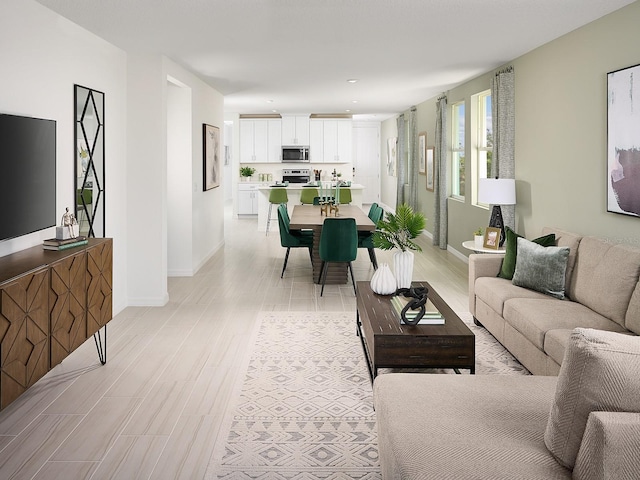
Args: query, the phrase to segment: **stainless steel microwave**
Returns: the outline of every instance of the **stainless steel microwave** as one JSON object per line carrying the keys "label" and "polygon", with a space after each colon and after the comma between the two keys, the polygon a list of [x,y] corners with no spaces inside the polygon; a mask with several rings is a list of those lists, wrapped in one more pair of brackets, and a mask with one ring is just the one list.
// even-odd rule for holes
{"label": "stainless steel microwave", "polygon": [[282,146],[282,163],[296,163],[309,162],[309,146]]}

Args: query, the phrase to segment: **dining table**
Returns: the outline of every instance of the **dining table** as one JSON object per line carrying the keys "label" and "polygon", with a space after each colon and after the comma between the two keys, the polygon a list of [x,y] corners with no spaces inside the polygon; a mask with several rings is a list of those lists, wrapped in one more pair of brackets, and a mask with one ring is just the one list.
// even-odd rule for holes
{"label": "dining table", "polygon": [[[324,213],[319,205],[295,205],[290,217],[290,230],[309,230],[313,231],[313,243],[311,255],[312,261],[313,279],[316,284],[320,283],[320,278],[322,262],[319,255],[319,250],[320,238],[323,224],[326,218],[353,218],[356,220],[357,231],[366,231],[373,232],[377,226],[359,206],[347,205],[339,205],[337,215],[332,214],[328,217]],[[347,264],[336,263],[332,263],[327,273],[325,284],[344,284],[348,282],[348,271]]]}

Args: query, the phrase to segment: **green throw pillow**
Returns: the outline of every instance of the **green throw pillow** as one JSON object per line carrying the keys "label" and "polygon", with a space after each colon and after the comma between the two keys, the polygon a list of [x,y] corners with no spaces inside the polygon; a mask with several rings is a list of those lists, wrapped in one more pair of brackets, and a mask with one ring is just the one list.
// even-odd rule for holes
{"label": "green throw pillow", "polygon": [[[502,263],[501,269],[497,277],[499,277],[511,280],[515,272],[517,255],[517,238],[523,238],[508,227],[505,227],[505,256]],[[532,240],[535,243],[546,247],[551,246],[555,246],[555,234],[552,233]]]}
{"label": "green throw pillow", "polygon": [[570,247],[544,247],[523,238],[517,238],[518,253],[512,283],[518,286],[531,289],[564,300],[565,276]]}

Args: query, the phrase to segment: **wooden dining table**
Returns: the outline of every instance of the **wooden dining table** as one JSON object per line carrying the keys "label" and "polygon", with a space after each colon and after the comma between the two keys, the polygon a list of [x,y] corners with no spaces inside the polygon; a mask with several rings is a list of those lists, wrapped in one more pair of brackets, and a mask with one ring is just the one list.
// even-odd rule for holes
{"label": "wooden dining table", "polygon": [[[313,231],[312,263],[313,271],[313,279],[315,283],[320,283],[320,277],[322,261],[319,255],[319,249],[320,237],[324,221],[327,217],[321,211],[321,207],[316,205],[295,205],[292,213],[290,217],[290,229],[295,230],[309,229]],[[374,231],[376,227],[374,223],[362,209],[354,205],[339,205],[338,218],[354,218],[358,231]],[[331,264],[328,270],[325,284],[344,284],[348,282],[348,274],[347,263],[343,264]],[[329,218],[333,218],[332,214]]]}

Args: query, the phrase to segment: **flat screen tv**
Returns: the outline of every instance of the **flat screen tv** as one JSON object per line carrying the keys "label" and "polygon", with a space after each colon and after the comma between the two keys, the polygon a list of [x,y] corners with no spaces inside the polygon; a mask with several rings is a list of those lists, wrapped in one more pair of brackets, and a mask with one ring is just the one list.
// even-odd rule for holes
{"label": "flat screen tv", "polygon": [[0,114],[0,207],[3,213],[0,222],[0,241],[24,235],[56,225],[56,121],[5,114]]}

